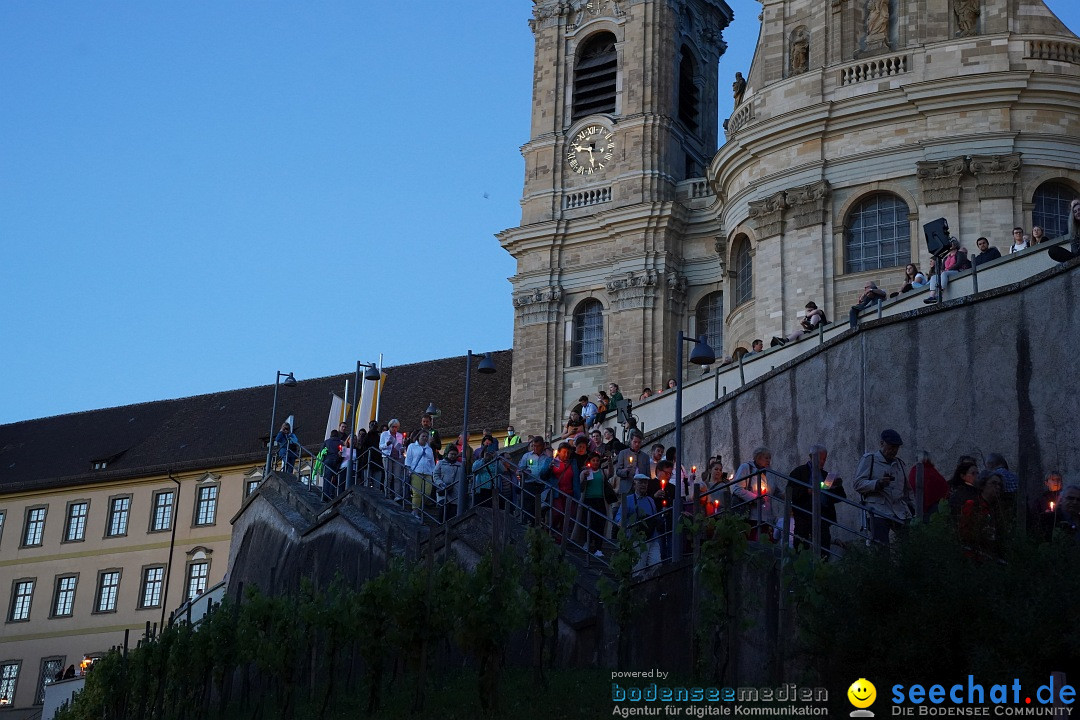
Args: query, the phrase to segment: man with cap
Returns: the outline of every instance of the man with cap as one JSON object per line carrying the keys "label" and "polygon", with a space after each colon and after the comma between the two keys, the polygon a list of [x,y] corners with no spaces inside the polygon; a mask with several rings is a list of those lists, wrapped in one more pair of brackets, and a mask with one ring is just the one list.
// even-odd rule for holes
{"label": "man with cap", "polygon": [[511,447],[522,442],[522,438],[516,433],[513,426],[508,426],[504,447]]}
{"label": "man with cap", "polygon": [[624,509],[626,514],[626,526],[628,531],[641,533],[646,544],[641,549],[641,554],[634,568],[635,573],[648,566],[657,564],[661,561],[659,523],[657,502],[648,493],[648,486],[651,479],[649,475],[644,473],[637,473],[633,478],[633,492],[625,496],[616,514],[614,522],[617,527],[622,524]]}
{"label": "man with cap", "polygon": [[886,429],[881,434],[879,451],[864,454],[860,460],[853,485],[871,514],[870,528],[875,542],[888,545],[890,530],[898,530],[914,516],[914,494],[906,480],[907,474],[904,463],[896,456],[903,442],[900,436],[894,429]]}

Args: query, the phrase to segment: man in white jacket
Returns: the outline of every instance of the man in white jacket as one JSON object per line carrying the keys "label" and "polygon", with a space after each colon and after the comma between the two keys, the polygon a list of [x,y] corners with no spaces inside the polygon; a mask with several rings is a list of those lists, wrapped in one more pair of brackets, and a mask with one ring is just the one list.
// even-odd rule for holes
{"label": "man in white jacket", "polygon": [[879,451],[864,454],[859,463],[853,486],[861,497],[864,505],[872,512],[871,529],[874,541],[885,545],[889,543],[890,530],[898,530],[914,516],[914,496],[907,479],[907,471],[903,461],[896,456],[903,442],[896,430],[887,429],[882,432]]}

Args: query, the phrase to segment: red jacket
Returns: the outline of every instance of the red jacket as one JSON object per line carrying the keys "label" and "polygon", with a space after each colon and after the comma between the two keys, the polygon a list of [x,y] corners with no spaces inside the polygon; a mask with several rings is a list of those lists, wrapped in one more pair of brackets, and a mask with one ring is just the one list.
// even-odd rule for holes
{"label": "red jacket", "polygon": [[[925,515],[942,500],[947,499],[949,495],[948,483],[930,462],[925,462],[923,474],[924,484],[924,504],[923,511]],[[916,486],[916,471],[918,462],[909,469],[909,485],[914,492]]]}

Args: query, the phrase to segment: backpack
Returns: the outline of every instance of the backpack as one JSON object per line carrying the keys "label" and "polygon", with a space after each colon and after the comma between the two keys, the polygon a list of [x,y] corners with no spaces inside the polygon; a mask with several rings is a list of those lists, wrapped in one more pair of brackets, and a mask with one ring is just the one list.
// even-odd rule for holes
{"label": "backpack", "polygon": [[325,464],[325,459],[328,452],[327,448],[323,447],[315,458],[312,468],[312,479],[321,475]]}

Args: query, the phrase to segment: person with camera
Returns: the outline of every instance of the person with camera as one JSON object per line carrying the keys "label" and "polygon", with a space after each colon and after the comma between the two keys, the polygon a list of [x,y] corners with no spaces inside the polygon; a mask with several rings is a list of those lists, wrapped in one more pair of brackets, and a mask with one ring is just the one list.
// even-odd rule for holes
{"label": "person with camera", "polygon": [[853,485],[854,490],[861,496],[863,504],[871,513],[870,529],[875,542],[885,545],[889,543],[890,531],[899,531],[914,515],[914,495],[907,481],[907,472],[903,462],[897,455],[903,442],[896,430],[886,429],[881,433],[879,450],[862,456],[859,463]]}
{"label": "person with camera", "polygon": [[274,440],[277,450],[277,454],[282,463],[283,472],[290,474],[294,474],[294,467],[299,454],[300,444],[298,438],[292,431],[289,422],[284,422]]}

